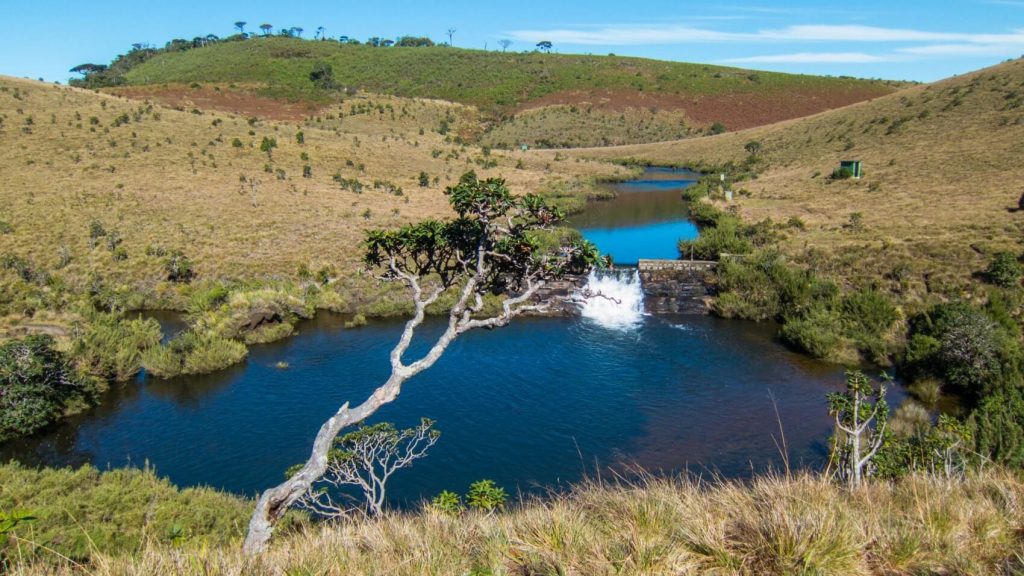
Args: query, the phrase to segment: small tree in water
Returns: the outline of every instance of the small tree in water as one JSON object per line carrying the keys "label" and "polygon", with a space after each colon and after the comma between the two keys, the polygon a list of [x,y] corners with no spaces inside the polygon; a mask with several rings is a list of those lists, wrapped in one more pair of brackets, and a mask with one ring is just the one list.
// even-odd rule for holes
{"label": "small tree in water", "polygon": [[829,412],[835,420],[837,433],[833,440],[832,461],[836,466],[837,477],[852,487],[857,487],[870,472],[871,461],[885,442],[888,408],[885,398],[885,381],[876,389],[869,377],[858,371],[848,371],[846,375],[846,392],[829,393],[828,398]]}
{"label": "small tree in water", "polygon": [[[318,430],[309,459],[284,483],[263,493],[257,501],[244,546],[250,555],[264,550],[278,519],[326,473],[335,438],[345,428],[361,422],[398,396],[405,381],[434,365],[455,338],[473,329],[502,327],[521,314],[546,311],[557,296],[539,297],[539,291],[551,281],[570,273],[584,274],[598,262],[597,248],[577,236],[570,240],[542,242],[542,235],[560,222],[563,216],[535,195],[513,196],[502,179],[479,180],[471,171],[445,192],[457,217],[446,221],[430,220],[393,230],[375,230],[367,232],[364,263],[384,281],[403,283],[408,289],[415,309],[390,355],[391,373],[388,379],[357,407],[346,403]],[[424,356],[409,362],[405,357],[416,330],[424,321],[427,308],[450,290],[455,300],[448,313],[447,326]],[[484,305],[487,295],[500,299],[500,311],[488,314]]]}

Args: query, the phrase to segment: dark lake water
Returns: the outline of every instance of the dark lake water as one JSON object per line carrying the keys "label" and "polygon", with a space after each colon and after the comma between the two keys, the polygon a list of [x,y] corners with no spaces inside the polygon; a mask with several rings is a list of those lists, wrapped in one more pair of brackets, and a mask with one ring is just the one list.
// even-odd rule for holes
{"label": "dark lake water", "polygon": [[592,202],[583,213],[571,217],[569,223],[577,228],[605,254],[611,254],[616,264],[635,265],[640,258],[675,259],[679,257],[678,240],[697,238],[698,229],[689,219],[688,207],[681,199],[680,191],[696,183],[700,175],[689,171],[651,168],[639,180],[607,185],[617,193],[615,199]]}
{"label": "dark lake water", "polygon": [[[773,342],[773,326],[692,317],[648,317],[636,330],[608,330],[583,319],[526,319],[496,331],[469,333],[457,340],[437,365],[409,382],[398,400],[381,410],[375,419],[413,426],[423,416],[435,419],[443,436],[427,458],[394,478],[393,493],[404,500],[433,495],[444,488],[463,489],[476,478],[491,477],[514,492],[579,479],[584,470],[635,463],[649,470],[716,469],[728,475],[742,475],[780,462],[775,442],[779,435],[773,400],[779,411],[794,461],[816,466],[823,460],[829,424],[823,395],[843,382],[841,370],[796,355]],[[99,408],[71,419],[48,432],[0,447],[0,457],[36,464],[59,465],[91,462],[101,467],[148,463],[179,485],[205,484],[248,494],[277,483],[287,467],[304,459],[318,426],[345,400],[360,401],[388,376],[387,356],[401,328],[396,323],[376,323],[360,329],[344,330],[339,317],[323,314],[301,326],[300,334],[281,343],[254,347],[246,363],[213,375],[165,380],[146,378],[112,391]],[[274,367],[279,360],[290,363],[286,371]],[[426,332],[436,332],[440,325],[433,322]]]}
{"label": "dark lake water", "polygon": [[[397,504],[432,496],[444,489],[463,491],[474,479],[492,478],[512,493],[545,489],[578,480],[584,475],[637,465],[651,471],[715,471],[735,477],[780,464],[780,420],[794,465],[821,466],[830,425],[824,395],[842,386],[843,369],[794,354],[775,342],[775,326],[692,316],[648,316],[630,329],[609,329],[584,318],[524,319],[502,329],[469,333],[459,338],[434,367],[409,381],[400,397],[373,418],[411,427],[422,417],[434,418],[443,435],[426,459],[394,476],[389,493]],[[0,445],[0,459],[15,458],[29,464],[62,465],[90,462],[102,468],[147,463],[179,485],[208,485],[250,495],[282,481],[284,469],[305,459],[317,428],[345,401],[360,402],[388,376],[388,354],[402,327],[398,322],[379,322],[354,330],[343,329],[341,317],[324,313],[300,325],[298,335],[278,343],[253,347],[245,363],[212,375],[164,380],[145,377],[110,391],[101,406],[29,438]],[[655,173],[613,202],[596,203],[582,221],[672,225],[681,212],[678,190],[684,183],[667,184],[665,173]],[[651,251],[637,249],[637,255],[662,257],[660,240],[649,240]],[[439,322],[427,322],[424,337],[441,330]],[[629,207],[628,215],[613,216],[615,206]],[[673,256],[676,238],[665,237]],[[660,206],[655,210],[645,206],[644,197]],[[420,340],[411,352],[425,349]]]}

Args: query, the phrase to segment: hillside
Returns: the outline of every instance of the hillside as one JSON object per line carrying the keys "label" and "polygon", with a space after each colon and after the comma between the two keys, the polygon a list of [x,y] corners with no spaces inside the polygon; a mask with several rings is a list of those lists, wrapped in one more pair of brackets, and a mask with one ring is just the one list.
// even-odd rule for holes
{"label": "hillside", "polygon": [[[758,174],[756,179],[735,183],[736,200],[734,206],[750,223],[765,218],[784,223],[795,217],[805,228],[790,227],[783,248],[817,270],[853,283],[877,282],[913,297],[935,292],[958,295],[985,266],[997,250],[1019,252],[1024,226],[1024,213],[1015,212],[1024,184],[1024,61],[1019,60],[931,85],[909,88],[886,97],[810,117],[713,137],[658,144],[574,151],[580,157],[607,159],[635,159],[646,162],[691,165],[749,164]],[[863,160],[864,178],[833,181],[830,176],[841,160]],[[746,146],[756,142],[754,155]]]}
{"label": "hillside", "polygon": [[[183,51],[160,52],[132,66],[117,81],[133,86],[147,86],[153,98],[153,86],[167,90],[166,103],[178,103],[180,89],[194,84],[216,84],[225,94],[240,88],[257,96],[304,102],[313,107],[334,100],[335,94],[311,83],[309,76],[315,64],[330,64],[337,86],[405,97],[437,99],[468,105],[480,111],[483,142],[494,146],[515,147],[522,143],[552,147],[654,141],[700,134],[717,122],[734,130],[802,116],[891,93],[900,83],[762,72],[725,67],[612,56],[565,55],[530,52],[493,52],[443,47],[387,48],[273,37],[224,42]],[[646,113],[645,128],[629,121],[632,133],[623,133],[622,120]],[[554,121],[548,126],[537,126],[535,110],[542,110]],[[291,119],[301,119],[302,110],[293,110]]]}
{"label": "hillside", "polygon": [[[482,176],[504,176],[516,192],[559,190],[572,196],[570,183],[616,172],[605,164],[557,162],[549,156],[526,156],[455,144],[435,128],[444,119],[457,130],[465,109],[459,105],[363,94],[301,123],[281,123],[193,109],[179,111],[150,103],[37,82],[0,77],[0,216],[0,317],[9,325],[34,314],[64,308],[69,294],[84,294],[100,285],[124,295],[129,307],[182,307],[182,287],[167,280],[167,255],[179,250],[192,261],[197,279],[260,282],[295,279],[320,270],[336,281],[333,287],[341,294],[367,282],[359,272],[360,245],[365,229],[398,225],[448,213],[442,190],[472,168]],[[269,152],[260,149],[266,139],[277,144]]]}

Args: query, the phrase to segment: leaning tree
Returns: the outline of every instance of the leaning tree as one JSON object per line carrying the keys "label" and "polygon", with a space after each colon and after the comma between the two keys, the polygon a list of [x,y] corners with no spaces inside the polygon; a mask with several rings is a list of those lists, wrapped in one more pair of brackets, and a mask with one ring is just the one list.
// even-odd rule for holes
{"label": "leaning tree", "polygon": [[[257,501],[243,548],[251,555],[265,549],[278,519],[328,470],[330,450],[341,430],[363,421],[384,405],[396,399],[406,381],[434,365],[448,347],[459,335],[477,328],[505,327],[515,316],[548,310],[558,297],[539,293],[546,284],[567,274],[584,274],[598,262],[598,252],[590,242],[553,230],[563,216],[536,195],[513,196],[502,179],[478,180],[471,171],[445,193],[457,216],[447,221],[430,220],[391,230],[368,231],[365,242],[365,264],[385,281],[403,283],[409,290],[414,310],[390,356],[391,373],[387,380],[357,407],[346,402],[318,430],[309,459],[282,484],[264,492]],[[424,323],[427,308],[449,293],[454,300],[447,315],[447,326],[425,354],[414,361],[405,357],[416,330]]]}

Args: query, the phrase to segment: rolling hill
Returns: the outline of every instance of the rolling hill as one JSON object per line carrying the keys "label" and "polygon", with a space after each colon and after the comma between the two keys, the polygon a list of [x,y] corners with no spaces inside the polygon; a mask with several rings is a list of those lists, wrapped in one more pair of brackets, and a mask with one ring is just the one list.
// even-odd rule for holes
{"label": "rolling hill", "polygon": [[301,270],[332,269],[340,292],[366,280],[358,271],[364,229],[390,226],[448,214],[443,190],[467,170],[506,178],[514,191],[558,192],[571,199],[575,183],[625,170],[601,163],[557,161],[549,155],[527,157],[519,152],[492,152],[457,143],[435,129],[443,119],[457,131],[466,108],[455,104],[362,94],[300,123],[266,121],[195,109],[181,111],[141,101],[33,81],[0,77],[0,216],[0,316],[8,326],[24,322],[38,312],[64,310],[68,294],[83,294],[98,285],[133,296],[131,307],[183,306],[179,288],[167,280],[166,255],[180,249],[193,262],[198,278],[254,282],[297,279]]}
{"label": "rolling hill", "polygon": [[[233,111],[230,93],[239,90],[245,94],[308,104],[291,111],[290,119],[299,119],[311,110],[337,99],[337,92],[312,83],[309,76],[315,65],[330,64],[336,87],[406,97],[437,99],[468,105],[480,112],[480,140],[492,146],[515,147],[522,143],[551,147],[646,142],[701,134],[717,123],[734,130],[806,115],[891,93],[902,83],[762,72],[717,66],[660,61],[628,57],[480,51],[446,47],[386,48],[275,37],[223,42],[190,50],[145,52],[123,61],[137,62],[105,82],[147,87],[147,95],[165,103],[179,103],[181,87],[215,84],[224,95],[220,103]],[[539,109],[548,122],[537,122]],[[207,105],[218,106],[218,99],[209,99]],[[634,120],[645,115],[642,128]]]}
{"label": "rolling hill", "polygon": [[[770,218],[777,223],[797,218],[806,229],[790,229],[784,248],[818,269],[853,283],[878,282],[918,294],[931,292],[958,293],[970,284],[972,275],[984,269],[993,252],[1004,250],[1019,252],[1024,230],[1024,212],[1016,212],[1024,183],[1024,60],[1018,60],[930,85],[913,87],[885,97],[809,117],[712,137],[657,144],[574,151],[580,157],[604,159],[635,159],[649,163],[695,165],[752,164],[758,175],[753,180],[736,183],[735,208],[750,222]],[[833,180],[830,176],[841,160],[862,160],[865,173],[863,179]]]}

